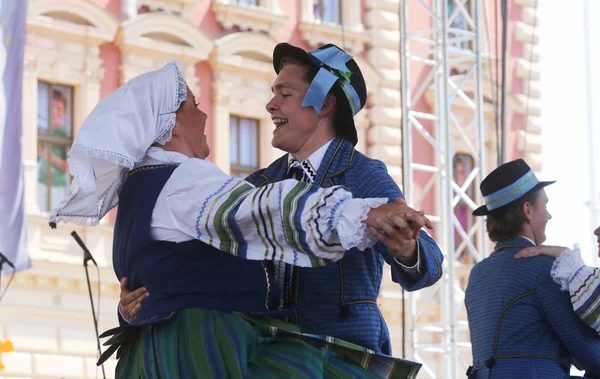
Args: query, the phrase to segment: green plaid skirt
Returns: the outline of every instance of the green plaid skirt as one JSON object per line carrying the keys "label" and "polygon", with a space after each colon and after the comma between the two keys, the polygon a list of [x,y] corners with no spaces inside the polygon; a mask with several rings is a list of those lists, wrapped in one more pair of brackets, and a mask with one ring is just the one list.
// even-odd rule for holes
{"label": "green plaid skirt", "polygon": [[303,334],[293,325],[271,318],[243,314],[200,309],[188,309],[180,311],[173,321],[127,329],[111,337],[104,345],[118,344],[122,346],[116,372],[116,378],[136,379],[141,378],[178,378],[374,378],[415,378],[420,368],[420,364],[377,354],[367,349],[334,338]]}

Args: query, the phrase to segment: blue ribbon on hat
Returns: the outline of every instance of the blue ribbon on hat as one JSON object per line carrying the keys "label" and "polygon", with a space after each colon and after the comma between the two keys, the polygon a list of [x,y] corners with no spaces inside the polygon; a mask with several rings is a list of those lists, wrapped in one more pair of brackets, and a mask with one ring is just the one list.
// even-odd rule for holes
{"label": "blue ribbon on hat", "polygon": [[510,203],[522,197],[537,185],[539,182],[533,171],[530,170],[513,183],[495,192],[484,197],[485,204],[488,210],[494,210]]}
{"label": "blue ribbon on hat", "polygon": [[319,115],[327,95],[335,83],[340,80],[341,86],[348,100],[354,117],[361,107],[360,99],[356,91],[352,86],[349,79],[352,72],[347,68],[346,63],[352,59],[350,55],[335,47],[331,46],[324,49],[318,49],[308,53],[320,63],[321,67],[312,82],[302,103],[302,106],[312,106]]}

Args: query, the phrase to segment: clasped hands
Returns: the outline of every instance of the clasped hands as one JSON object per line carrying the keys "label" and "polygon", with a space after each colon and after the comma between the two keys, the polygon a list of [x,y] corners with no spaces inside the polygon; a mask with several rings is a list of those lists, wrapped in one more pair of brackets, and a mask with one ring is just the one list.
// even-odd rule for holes
{"label": "clasped hands", "polygon": [[[389,253],[399,262],[405,265],[412,266],[416,264],[418,255],[416,241],[419,236],[421,228],[426,227],[433,230],[433,224],[425,215],[424,211],[417,211],[407,205],[403,198],[398,198],[392,203],[385,204],[370,210],[364,223],[368,225],[372,234],[387,247]],[[131,320],[135,319],[141,307],[142,300],[149,296],[147,289],[143,287],[130,292],[128,288],[127,277],[120,280],[121,289],[119,305],[121,312]]]}
{"label": "clasped hands", "polygon": [[433,224],[425,215],[424,211],[418,211],[408,206],[403,198],[397,198],[395,202],[381,205],[380,207],[371,209],[366,220],[362,221],[368,225],[371,232],[375,237],[387,247],[389,254],[393,256],[398,262],[408,266],[412,266],[417,263],[418,254],[416,241],[419,235],[421,228],[426,227],[433,230]]}

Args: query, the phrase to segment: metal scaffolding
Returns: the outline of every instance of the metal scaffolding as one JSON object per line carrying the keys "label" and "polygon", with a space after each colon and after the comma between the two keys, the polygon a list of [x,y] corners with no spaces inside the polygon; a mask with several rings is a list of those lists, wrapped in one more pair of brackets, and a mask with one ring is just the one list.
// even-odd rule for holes
{"label": "metal scaffolding", "polygon": [[[401,33],[400,44],[402,84],[403,189],[408,203],[418,210],[426,204],[434,204],[435,212],[430,218],[437,223],[434,234],[444,254],[444,274],[440,282],[431,288],[410,294],[408,316],[410,324],[408,357],[423,363],[422,377],[450,379],[464,377],[467,367],[472,363],[467,321],[464,309],[464,277],[457,274],[469,271],[472,264],[481,260],[486,254],[483,218],[464,220],[480,202],[478,186],[483,177],[485,164],[483,112],[481,34],[480,36],[481,0],[430,0],[401,0],[400,13]],[[464,173],[464,177],[457,181],[453,172],[456,152],[472,157],[472,165]],[[430,25],[428,29],[410,30],[410,15],[427,15],[431,22],[420,21],[420,25]],[[434,152],[435,157],[415,151],[414,147],[424,145]],[[421,187],[416,185],[415,175]],[[462,214],[456,213],[462,206]]]}

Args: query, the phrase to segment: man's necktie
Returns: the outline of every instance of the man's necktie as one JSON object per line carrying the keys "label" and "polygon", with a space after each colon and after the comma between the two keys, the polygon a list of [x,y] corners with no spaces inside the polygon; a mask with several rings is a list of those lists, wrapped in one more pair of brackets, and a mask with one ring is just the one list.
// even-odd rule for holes
{"label": "man's necktie", "polygon": [[304,170],[301,166],[301,163],[296,160],[291,160],[289,164],[288,170],[287,172],[286,179],[295,179],[299,181],[309,182],[306,174]]}

